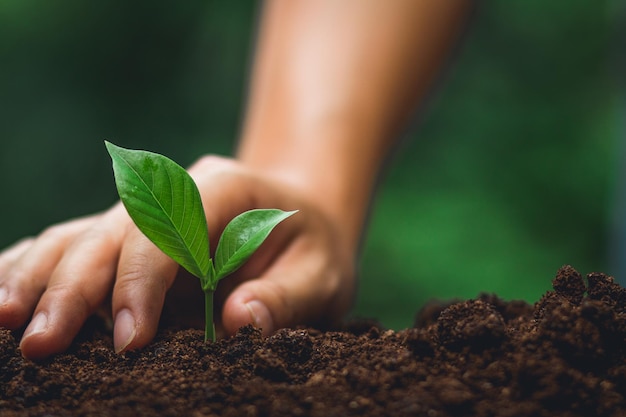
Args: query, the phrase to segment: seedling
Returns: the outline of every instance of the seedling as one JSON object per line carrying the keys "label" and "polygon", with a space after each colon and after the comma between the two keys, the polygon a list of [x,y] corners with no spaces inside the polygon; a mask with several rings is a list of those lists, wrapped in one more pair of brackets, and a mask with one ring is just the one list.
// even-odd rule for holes
{"label": "seedling", "polygon": [[276,225],[297,211],[286,212],[278,209],[256,209],[244,212],[233,218],[223,231],[217,246],[214,259],[210,257],[210,246],[206,218],[199,191],[194,181],[184,168],[165,156],[147,151],[125,149],[105,141],[106,147],[111,157],[116,185],[120,198],[137,227],[163,252],[192,274],[199,278],[205,297],[205,340],[215,341],[215,329],[213,321],[213,295],[220,280],[234,272],[245,263],[264,241]]}

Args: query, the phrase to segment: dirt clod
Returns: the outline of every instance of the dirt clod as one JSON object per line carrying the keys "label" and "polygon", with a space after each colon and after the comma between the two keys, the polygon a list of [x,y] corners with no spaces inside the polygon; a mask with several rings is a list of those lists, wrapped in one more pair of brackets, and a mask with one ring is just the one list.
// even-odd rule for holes
{"label": "dirt clod", "polygon": [[553,287],[556,293],[574,304],[580,304],[584,296],[586,289],[582,275],[572,267],[568,265],[564,265],[558,272],[553,282]]}

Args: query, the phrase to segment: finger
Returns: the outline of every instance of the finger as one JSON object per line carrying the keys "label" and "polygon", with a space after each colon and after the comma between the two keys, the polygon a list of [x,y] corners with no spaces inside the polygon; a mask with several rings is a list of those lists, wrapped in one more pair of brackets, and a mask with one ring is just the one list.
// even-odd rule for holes
{"label": "finger", "polygon": [[0,255],[0,281],[1,281],[6,272],[20,256],[32,246],[35,240],[35,239],[31,237],[22,239],[4,250]]}
{"label": "finger", "polygon": [[47,228],[37,239],[27,239],[18,243],[4,252],[0,258],[0,298],[0,326],[14,329],[23,325],[27,321],[46,286],[56,266],[70,242],[81,232],[92,224],[94,218],[88,217],[61,224]]}
{"label": "finger", "polygon": [[126,238],[121,252],[113,295],[114,339],[114,348],[117,353],[142,347],[149,343],[154,337],[157,330],[166,292],[175,279],[178,268],[177,264],[162,252],[137,229],[133,229]]}
{"label": "finger", "polygon": [[324,256],[316,256],[302,251],[298,243],[294,243],[285,256],[262,277],[244,282],[235,289],[226,300],[222,313],[222,324],[227,334],[234,334],[242,325],[251,324],[262,329],[264,335],[269,335],[281,328],[302,324],[319,324],[331,321],[345,313],[351,303],[350,278],[342,276],[337,269],[333,268]]}
{"label": "finger", "polygon": [[51,276],[46,289],[38,303],[30,323],[24,333],[20,345],[23,355],[28,358],[39,359],[67,349],[89,315],[93,313],[106,296],[111,288],[122,238],[125,232],[124,217],[121,217],[118,210],[113,210],[104,215],[90,228],[75,239],[65,252]]}
{"label": "finger", "polygon": [[0,326],[11,328],[19,327],[19,318],[11,315],[11,307],[9,304],[9,292],[5,285],[2,284],[2,277],[4,277],[15,261],[26,251],[32,246],[34,239],[32,238],[26,238],[16,243],[0,254]]}

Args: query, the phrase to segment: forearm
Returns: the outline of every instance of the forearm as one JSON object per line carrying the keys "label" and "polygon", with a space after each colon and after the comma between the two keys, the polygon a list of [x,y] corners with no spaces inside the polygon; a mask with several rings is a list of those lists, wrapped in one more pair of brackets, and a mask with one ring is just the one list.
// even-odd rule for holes
{"label": "forearm", "polygon": [[351,244],[357,244],[377,174],[395,139],[416,106],[427,92],[459,31],[469,4],[467,0],[396,0],[392,1],[334,0],[268,1],[263,15],[252,78],[249,102],[238,157],[247,164],[295,185],[343,226]]}

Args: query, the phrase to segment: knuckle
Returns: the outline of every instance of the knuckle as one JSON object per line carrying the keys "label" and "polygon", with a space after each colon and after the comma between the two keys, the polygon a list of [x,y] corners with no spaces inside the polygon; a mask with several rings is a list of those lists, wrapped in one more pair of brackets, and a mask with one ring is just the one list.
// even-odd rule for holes
{"label": "knuckle", "polygon": [[65,244],[81,236],[88,234],[89,231],[98,229],[100,215],[93,215],[88,217],[80,218],[64,222],[54,224],[48,227],[41,232],[37,239],[38,241],[49,242],[56,244]]}
{"label": "knuckle", "polygon": [[[162,275],[152,276],[146,272],[145,264],[139,261],[135,261],[126,265],[123,270],[119,271],[115,285],[115,292],[117,293],[130,294],[145,290],[149,288],[158,293],[164,295],[166,292],[168,287],[167,280]],[[147,260],[142,261],[146,262]]]}
{"label": "knuckle", "polygon": [[27,237],[23,238],[0,252],[0,270],[6,268],[20,257],[23,252],[31,246],[32,246],[35,241],[34,237]]}
{"label": "knuckle", "polygon": [[75,312],[76,311],[80,311],[84,317],[95,311],[96,306],[79,287],[67,284],[63,284],[59,283],[59,284],[52,285],[46,289],[45,296],[50,298],[64,305],[72,305]]}
{"label": "knuckle", "polygon": [[66,234],[64,224],[55,224],[50,226],[49,226],[40,234],[39,238],[43,240],[56,241],[61,240]]}
{"label": "knuckle", "polygon": [[35,240],[35,237],[31,236],[27,236],[22,238],[16,242],[12,245],[12,248],[27,247],[33,244]]}
{"label": "knuckle", "polygon": [[106,228],[106,225],[95,224],[83,231],[73,239],[70,246],[77,247],[88,247],[92,245],[98,245],[102,247],[112,247],[114,244],[111,230]]}
{"label": "knuckle", "polygon": [[249,171],[234,160],[214,155],[205,155],[200,158],[189,170],[192,176],[210,177],[212,181],[219,181],[220,185],[226,182],[230,184],[240,180],[249,176]]}
{"label": "knuckle", "polygon": [[[5,282],[10,282],[17,283],[28,282],[32,274],[30,268],[19,262],[11,262],[9,266],[6,267],[6,269],[0,278],[0,281]],[[1,268],[5,269],[4,264]]]}
{"label": "knuckle", "polygon": [[232,161],[226,158],[217,155],[211,154],[202,156],[194,162],[190,168],[193,171],[197,170],[201,171],[212,170],[222,170],[230,168],[235,164]]}
{"label": "knuckle", "polygon": [[118,271],[118,274],[116,282],[116,290],[126,291],[135,287],[140,286],[144,284],[147,278],[146,274],[142,271],[142,267],[138,265],[133,262],[122,270]]}

